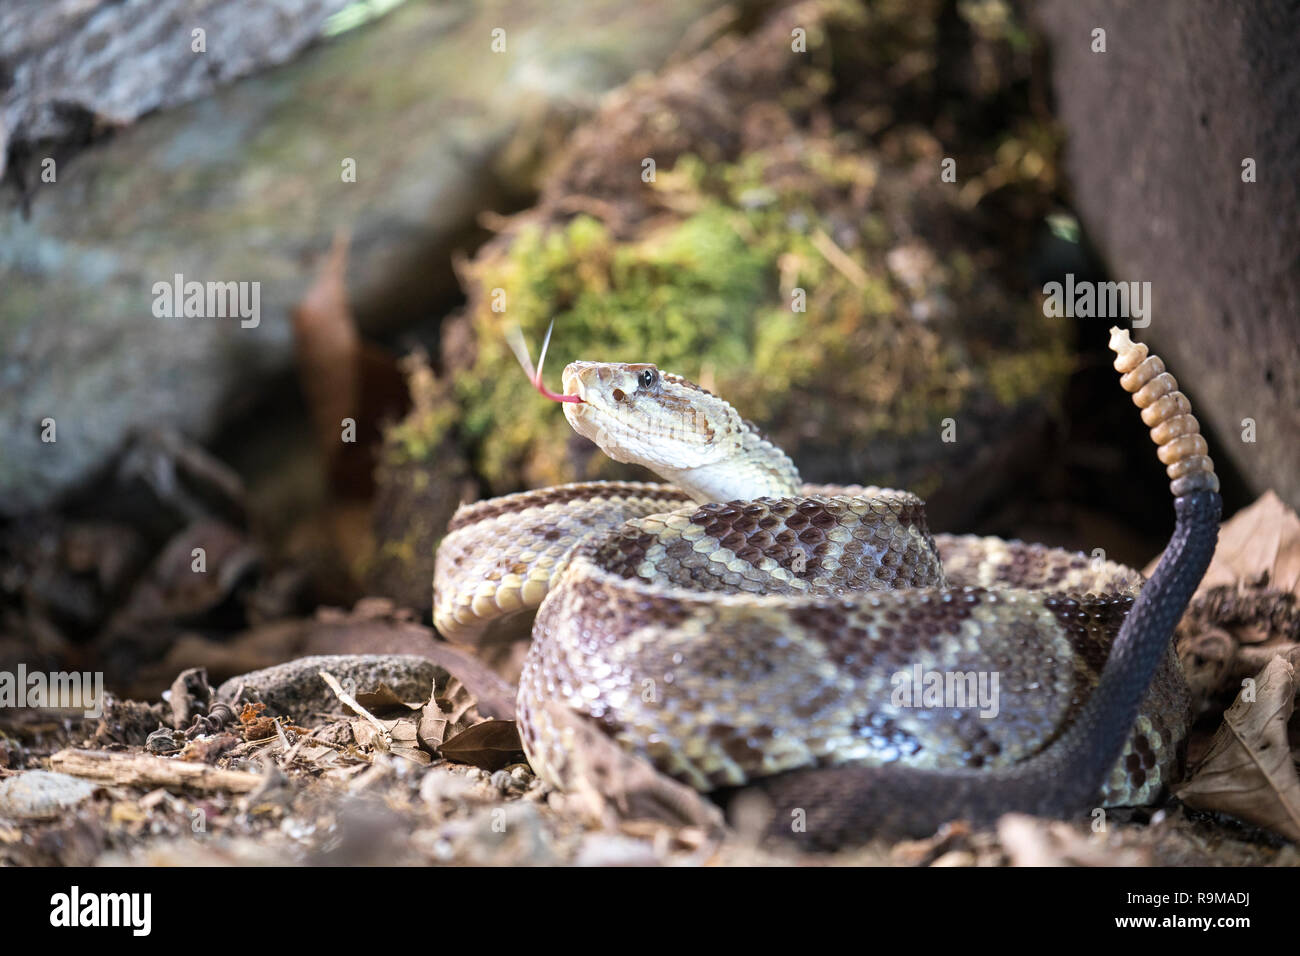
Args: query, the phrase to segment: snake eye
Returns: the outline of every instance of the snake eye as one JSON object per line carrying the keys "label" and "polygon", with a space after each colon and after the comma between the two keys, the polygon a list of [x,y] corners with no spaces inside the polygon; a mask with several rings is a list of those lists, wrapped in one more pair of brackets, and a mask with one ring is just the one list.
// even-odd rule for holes
{"label": "snake eye", "polygon": [[646,389],[652,388],[658,380],[658,372],[654,369],[643,369],[638,376],[638,381],[641,388]]}

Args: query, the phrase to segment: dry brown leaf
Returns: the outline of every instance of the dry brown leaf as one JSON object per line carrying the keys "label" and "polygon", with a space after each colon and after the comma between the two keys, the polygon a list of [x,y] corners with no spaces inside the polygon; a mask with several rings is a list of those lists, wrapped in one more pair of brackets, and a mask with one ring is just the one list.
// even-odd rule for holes
{"label": "dry brown leaf", "polygon": [[1224,715],[1224,721],[1212,741],[1207,755],[1195,766],[1189,769],[1187,781],[1174,789],[1175,795],[1190,807],[1227,813],[1277,832],[1294,841],[1300,841],[1300,781],[1290,751],[1286,728],[1293,709],[1295,692],[1295,670],[1284,658],[1275,658],[1255,677],[1255,701],[1244,700],[1245,688]]}
{"label": "dry brown leaf", "polygon": [[[1197,595],[1216,587],[1258,582],[1265,573],[1270,587],[1275,590],[1300,594],[1300,517],[1270,490],[1222,525],[1215,555],[1198,589]],[[1144,572],[1149,577],[1159,558],[1148,565]]]}
{"label": "dry brown leaf", "polygon": [[425,707],[418,725],[418,738],[421,744],[429,750],[436,753],[438,749],[447,738],[455,733],[452,729],[452,722],[433,700]]}
{"label": "dry brown leaf", "polygon": [[418,747],[417,726],[414,719],[408,717],[397,720],[390,731],[390,738],[394,746],[412,747]]}
{"label": "dry brown leaf", "polygon": [[419,652],[434,661],[459,680],[477,701],[478,710],[483,716],[505,720],[515,720],[515,700],[517,696],[517,687],[505,680],[470,652],[438,640]]}
{"label": "dry brown leaf", "polygon": [[245,703],[239,717],[241,729],[244,739],[249,741],[265,739],[275,735],[275,723],[273,718],[264,716],[263,712],[266,708],[264,703]]}
{"label": "dry brown leaf", "polygon": [[388,749],[395,756],[402,757],[418,764],[426,766],[432,762],[432,756],[419,747],[418,733],[416,719],[409,717],[398,719],[390,732],[391,742]]}
{"label": "dry brown leaf", "polygon": [[479,719],[477,712],[477,699],[467,686],[463,684],[457,676],[451,674],[442,693],[438,693],[435,686],[430,703],[437,705],[453,724],[465,721],[467,726],[478,723]]}
{"label": "dry brown leaf", "polygon": [[[346,282],[349,238],[341,229],[335,233],[330,252],[313,283],[293,311],[293,328],[298,376],[312,418],[317,445],[327,462],[331,489],[339,499],[367,500],[374,492],[372,451],[380,441],[380,422],[400,419],[409,406],[409,395],[395,356],[380,346],[362,341],[349,305]],[[342,441],[343,420],[351,418],[355,432],[353,441]]]}
{"label": "dry brown leaf", "polygon": [[380,683],[377,689],[372,692],[355,694],[354,699],[363,707],[375,714],[391,711],[406,712],[421,710],[422,704],[405,701],[385,683]]}
{"label": "dry brown leaf", "polygon": [[443,742],[481,722],[483,716],[478,712],[476,698],[456,676],[450,676],[443,691],[439,693],[435,687],[429,701],[424,705],[419,722],[419,742],[432,753],[437,753]]}
{"label": "dry brown leaf", "polygon": [[[1300,635],[1300,518],[1270,491],[1222,525],[1215,555],[1177,630],[1177,648],[1191,689],[1200,701],[1233,694],[1241,677],[1254,675],[1275,653],[1287,655]],[[1153,571],[1154,560],[1145,573]]]}
{"label": "dry brown leaf", "polygon": [[364,751],[383,748],[385,742],[384,737],[397,724],[396,720],[379,722],[381,726],[377,727],[365,718],[358,717],[351,720],[351,731],[358,747]]}
{"label": "dry brown leaf", "polygon": [[379,726],[367,719],[358,717],[352,723],[352,732],[358,747],[364,750],[384,751],[426,766],[432,762],[432,755],[421,749],[417,721],[413,716],[388,719],[375,718]]}
{"label": "dry brown leaf", "polygon": [[467,763],[489,771],[495,771],[523,759],[522,745],[516,723],[512,721],[488,720],[474,725],[446,740],[439,748],[439,752],[443,757],[456,762]]}
{"label": "dry brown leaf", "polygon": [[356,418],[359,392],[359,356],[361,344],[348,302],[346,283],[349,239],[342,230],[335,235],[328,257],[310,288],[293,312],[293,329],[299,376],[315,428],[318,446],[332,461],[343,447],[339,437],[343,418]]}
{"label": "dry brown leaf", "polygon": [[310,734],[310,729],[295,725],[292,721],[269,717],[262,714],[266,707],[262,702],[251,703],[246,701],[239,716],[240,729],[245,741],[252,742],[265,740],[277,736],[277,724],[285,730],[301,734]]}

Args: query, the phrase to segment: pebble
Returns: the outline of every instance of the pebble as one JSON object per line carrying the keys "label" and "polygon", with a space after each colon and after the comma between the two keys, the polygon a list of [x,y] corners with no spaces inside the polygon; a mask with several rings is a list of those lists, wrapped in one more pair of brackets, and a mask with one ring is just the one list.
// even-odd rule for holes
{"label": "pebble", "polygon": [[41,819],[55,817],[68,809],[78,805],[100,789],[98,785],[70,775],[40,770],[31,770],[0,781],[0,817],[27,819]]}

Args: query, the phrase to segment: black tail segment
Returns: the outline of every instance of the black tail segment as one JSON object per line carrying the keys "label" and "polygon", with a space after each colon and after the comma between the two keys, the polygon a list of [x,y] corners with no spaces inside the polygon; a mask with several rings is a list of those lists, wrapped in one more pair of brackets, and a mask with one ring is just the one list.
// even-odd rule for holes
{"label": "black tail segment", "polygon": [[1159,359],[1121,330],[1113,329],[1111,343],[1122,384],[1142,410],[1171,482],[1177,521],[1170,541],[1152,576],[1137,597],[1114,642],[1097,687],[1072,725],[1048,748],[1023,763],[1000,770],[924,770],[894,766],[826,768],[790,772],[759,783],[776,810],[768,833],[775,838],[794,838],[817,849],[833,849],[877,836],[927,836],[944,822],[961,818],[983,826],[1012,811],[1058,817],[1089,810],[1096,802],[1103,779],[1117,761],[1177,625],[1209,565],[1217,543],[1221,504],[1218,481],[1187,399]]}
{"label": "black tail segment", "polygon": [[[1176,524],[1171,540],[1152,575],[1143,588],[1123,624],[1101,676],[1097,690],[1087,704],[1079,722],[1091,724],[1095,737],[1091,753],[1081,753],[1076,772],[1085,780],[1093,781],[1092,792],[1082,794],[1083,803],[1095,796],[1097,786],[1117,760],[1159,663],[1169,646],[1176,627],[1211,562],[1217,543],[1222,499],[1215,491],[1198,491],[1175,499]],[[1067,812],[1081,807],[1079,801],[1070,800],[1062,809]]]}

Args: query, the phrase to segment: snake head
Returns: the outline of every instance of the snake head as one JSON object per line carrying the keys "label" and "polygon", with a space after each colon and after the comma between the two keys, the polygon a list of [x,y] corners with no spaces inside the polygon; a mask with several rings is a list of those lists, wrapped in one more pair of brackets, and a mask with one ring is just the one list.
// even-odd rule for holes
{"label": "snake head", "polygon": [[795,494],[801,481],[790,457],[766,439],[727,402],[682,377],[662,372],[653,364],[573,362],[563,370],[563,393],[552,392],[543,382],[543,366],[552,331],[549,327],[535,368],[520,329],[514,325],[507,330],[507,341],[532,384],[543,397],[562,403],[567,420],[577,433],[593,441],[613,460],[647,467],[703,503]]}
{"label": "snake head", "polygon": [[563,392],[579,397],[582,401],[563,405],[566,418],[575,431],[596,443],[608,456],[619,462],[639,464],[661,473],[716,463],[727,454],[727,443],[719,439],[734,433],[740,419],[728,403],[676,375],[661,372],[654,364],[575,362],[563,369]]}

